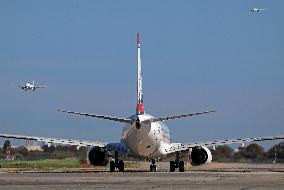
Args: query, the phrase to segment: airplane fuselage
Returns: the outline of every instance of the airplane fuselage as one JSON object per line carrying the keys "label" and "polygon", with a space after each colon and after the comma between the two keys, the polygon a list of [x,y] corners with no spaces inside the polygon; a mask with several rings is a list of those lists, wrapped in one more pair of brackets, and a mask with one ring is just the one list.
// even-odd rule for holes
{"label": "airplane fuselage", "polygon": [[[138,129],[134,123],[133,125],[127,124],[124,128],[122,136],[122,140],[126,143],[132,154],[133,154],[139,157],[155,158],[164,156],[167,153],[163,150],[169,146],[171,142],[169,129],[164,123],[159,121],[160,122],[142,123]],[[142,114],[140,115],[134,115],[130,117],[131,119],[139,117],[139,121],[143,121],[147,119],[154,118],[154,117],[148,114]]]}
{"label": "airplane fuselage", "polygon": [[257,12],[264,11],[264,9],[253,8],[249,11],[253,12]]}
{"label": "airplane fuselage", "polygon": [[20,88],[26,91],[32,90],[33,91],[37,90],[39,88],[46,88],[46,86],[36,86],[33,80],[33,83],[27,83],[23,86],[19,86]]}

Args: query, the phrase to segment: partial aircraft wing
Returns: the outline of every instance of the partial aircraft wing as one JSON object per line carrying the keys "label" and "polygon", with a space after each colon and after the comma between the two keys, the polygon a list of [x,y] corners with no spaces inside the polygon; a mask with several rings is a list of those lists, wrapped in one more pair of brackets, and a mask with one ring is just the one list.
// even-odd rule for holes
{"label": "partial aircraft wing", "polygon": [[0,134],[0,138],[8,138],[17,139],[28,140],[32,140],[40,142],[42,142],[50,144],[59,144],[70,145],[87,147],[94,146],[104,147],[108,144],[106,143],[90,141],[85,141],[68,139],[54,138],[43,137],[33,136],[16,135],[10,134]]}
{"label": "partial aircraft wing", "polygon": [[24,89],[27,87],[25,86],[18,86],[19,88]]}
{"label": "partial aircraft wing", "polygon": [[133,124],[133,120],[126,118],[121,118],[108,116],[100,115],[89,113],[83,113],[71,111],[59,110],[56,111],[62,112],[74,114],[93,117],[104,119],[115,121],[127,123],[131,124],[132,122]]}
{"label": "partial aircraft wing", "polygon": [[35,88],[47,88],[47,86],[35,86]]}
{"label": "partial aircraft wing", "polygon": [[207,114],[212,112],[216,112],[214,111],[207,111],[203,112],[191,113],[186,114],[171,116],[162,117],[147,119],[149,120],[145,120],[142,122],[152,122],[163,121],[175,119],[179,118],[188,117],[194,116],[196,115]]}
{"label": "partial aircraft wing", "polygon": [[200,142],[186,143],[172,143],[169,148],[166,148],[165,150],[168,154],[171,153],[178,151],[182,151],[187,150],[191,148],[193,148],[197,146],[203,146],[210,147],[219,145],[238,144],[248,143],[253,142],[262,141],[277,140],[284,139],[284,135],[279,135],[281,136],[271,136],[253,137],[244,138],[232,139],[219,140],[211,141]]}
{"label": "partial aircraft wing", "polygon": [[56,144],[71,145],[79,147],[94,147],[92,146],[104,147],[106,150],[111,151],[117,151],[121,153],[126,154],[128,150],[128,147],[123,143],[106,143],[94,141],[90,141],[74,140],[69,139],[53,138],[46,137],[30,136],[19,135],[7,134],[0,134],[0,138],[7,138],[25,140],[32,140],[49,144]]}

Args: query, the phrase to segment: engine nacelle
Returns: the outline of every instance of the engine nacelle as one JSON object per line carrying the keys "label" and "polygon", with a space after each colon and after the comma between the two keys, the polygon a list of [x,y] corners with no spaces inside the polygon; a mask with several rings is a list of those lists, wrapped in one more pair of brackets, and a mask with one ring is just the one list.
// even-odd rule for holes
{"label": "engine nacelle", "polygon": [[87,155],[87,159],[90,165],[99,166],[106,166],[108,164],[109,160],[107,159],[107,155],[105,149],[100,147],[94,146],[96,147],[92,147],[88,150]]}
{"label": "engine nacelle", "polygon": [[192,165],[200,165],[210,163],[212,160],[212,156],[211,152],[207,147],[203,146],[201,147],[195,147],[192,149],[191,156]]}

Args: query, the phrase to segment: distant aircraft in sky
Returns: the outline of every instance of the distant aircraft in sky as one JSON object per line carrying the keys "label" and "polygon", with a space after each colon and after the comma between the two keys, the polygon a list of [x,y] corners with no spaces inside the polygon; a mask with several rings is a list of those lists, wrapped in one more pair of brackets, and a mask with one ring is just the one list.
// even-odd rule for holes
{"label": "distant aircraft in sky", "polygon": [[18,87],[26,91],[30,91],[28,90],[34,91],[39,88],[45,88],[48,86],[36,86],[34,82],[34,80],[31,84],[29,83],[24,84],[26,85],[20,86]]}
{"label": "distant aircraft in sky", "polygon": [[252,12],[257,12],[264,11],[266,9],[260,8],[253,8],[249,10]]}
{"label": "distant aircraft in sky", "polygon": [[[172,142],[169,129],[164,122],[171,120],[201,115],[210,113],[215,111],[207,111],[174,115],[161,117],[155,117],[145,112],[142,87],[142,73],[140,53],[140,33],[138,33],[137,38],[137,98],[136,111],[131,117],[117,117],[102,115],[91,113],[69,111],[59,110],[57,111],[73,114],[108,120],[116,122],[124,123],[121,139],[120,141],[112,143],[108,142],[88,141],[45,137],[35,136],[31,136],[8,134],[0,134],[0,137],[5,138],[32,140],[46,143],[50,145],[59,144],[73,145],[79,147],[88,147],[87,158],[89,164],[96,166],[109,164],[110,172],[114,172],[116,168],[119,172],[124,172],[124,161],[119,156],[121,155],[138,158],[151,161],[150,166],[150,171],[154,172],[157,171],[156,162],[166,158],[171,158],[169,164],[170,168],[170,172],[174,172],[177,168],[179,172],[184,172],[185,161],[190,161],[195,166],[210,163],[212,159],[212,154],[209,148],[220,145],[231,144],[240,144],[261,141],[284,139],[284,135],[271,136],[253,137],[230,139],[226,138],[222,140],[218,140],[195,142],[188,143]],[[211,135],[205,128],[203,136],[207,138]],[[98,129],[96,133],[100,133]],[[111,129],[108,133],[112,133]]]}

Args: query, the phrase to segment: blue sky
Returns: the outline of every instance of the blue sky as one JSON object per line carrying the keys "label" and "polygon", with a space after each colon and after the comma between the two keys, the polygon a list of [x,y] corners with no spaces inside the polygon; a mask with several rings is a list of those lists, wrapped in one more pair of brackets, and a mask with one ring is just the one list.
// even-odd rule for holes
{"label": "blue sky", "polygon": [[[239,137],[284,134],[284,85],[284,48],[283,1],[254,0],[244,1],[223,0],[185,1],[72,1],[19,1],[0,1],[0,21],[1,25],[0,36],[0,132],[7,133],[105,141],[119,141],[121,134],[121,124],[103,120],[69,115],[57,112],[58,108],[70,110],[126,117],[134,113],[136,104],[136,33],[140,30],[142,37],[142,61],[145,109],[148,113],[158,116],[195,112],[213,109],[217,111],[213,114],[166,122],[170,126],[173,142],[188,142]],[[48,88],[32,93],[22,91],[16,86],[34,80],[39,84],[48,85]],[[248,10],[253,7],[266,8],[265,12],[253,13]]]}

